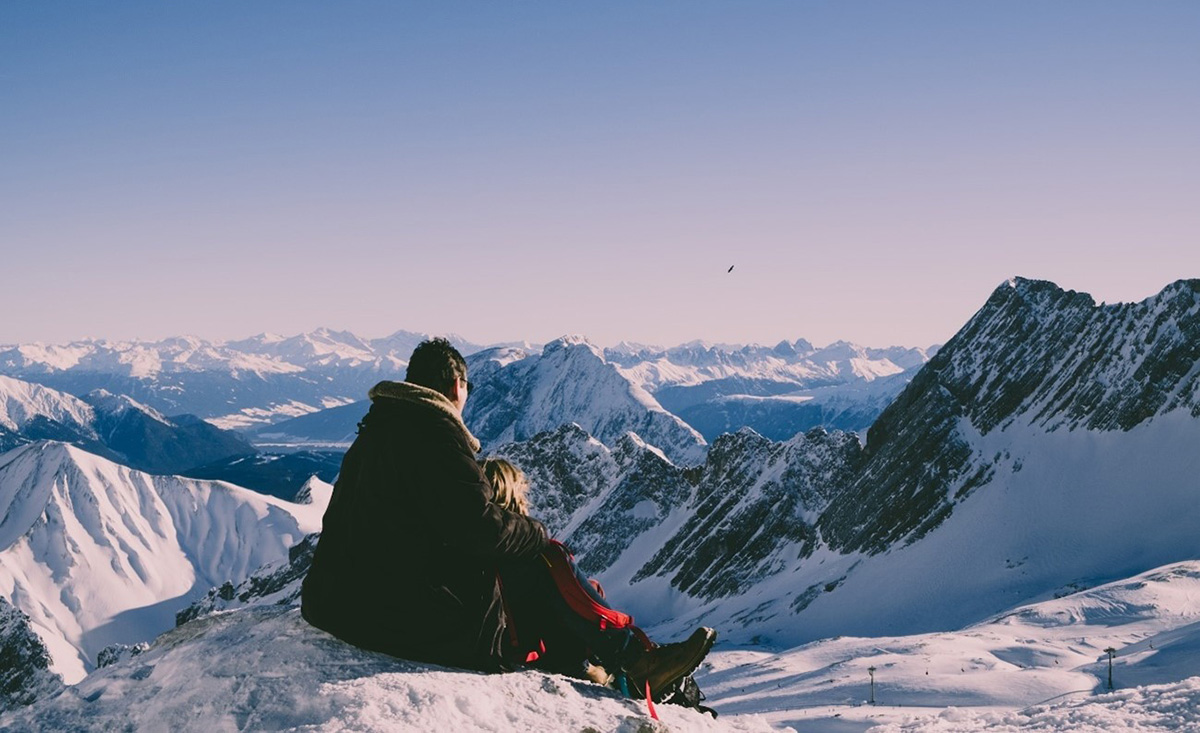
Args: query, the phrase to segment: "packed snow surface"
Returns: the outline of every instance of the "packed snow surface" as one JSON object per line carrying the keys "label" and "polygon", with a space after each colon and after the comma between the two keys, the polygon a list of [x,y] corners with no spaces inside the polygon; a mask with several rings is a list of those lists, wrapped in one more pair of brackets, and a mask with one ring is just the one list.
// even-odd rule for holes
{"label": "packed snow surface", "polygon": [[357,649],[307,625],[295,608],[263,606],[200,618],[163,635],[143,654],[98,671],[56,698],[0,718],[0,728],[72,731],[149,730],[180,731],[290,730],[315,731],[620,731],[627,733],[666,731],[769,731],[774,729],[755,715],[717,720],[696,711],[665,705],[656,706],[663,725],[651,724],[644,704],[594,684],[536,672],[488,675],[413,663]]}
{"label": "packed snow surface", "polygon": [[[958,631],[895,637],[841,637],[823,640],[777,654],[747,649],[717,656],[716,669],[697,678],[724,715],[755,713],[773,723],[807,731],[861,731],[880,724],[879,731],[1063,730],[1068,731],[1146,730],[1196,730],[1200,721],[1200,560],[1168,565],[1137,576],[1061,598],[1021,607]],[[1108,654],[1113,649],[1113,692],[1108,691]],[[870,704],[873,667],[875,704]]]}

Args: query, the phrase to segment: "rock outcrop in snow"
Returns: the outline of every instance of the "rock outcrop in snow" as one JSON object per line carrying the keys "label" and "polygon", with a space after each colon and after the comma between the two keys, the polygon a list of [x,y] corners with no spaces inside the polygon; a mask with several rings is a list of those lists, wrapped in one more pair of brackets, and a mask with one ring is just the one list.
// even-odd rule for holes
{"label": "rock outcrop in snow", "polygon": [[61,692],[63,688],[62,677],[50,670],[51,660],[48,650],[38,635],[31,629],[29,617],[0,596],[0,712],[50,697]]}

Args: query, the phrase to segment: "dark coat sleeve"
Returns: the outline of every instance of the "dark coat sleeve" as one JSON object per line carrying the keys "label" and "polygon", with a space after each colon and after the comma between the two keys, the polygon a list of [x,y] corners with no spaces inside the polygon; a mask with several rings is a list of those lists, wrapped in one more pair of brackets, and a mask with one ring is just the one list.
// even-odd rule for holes
{"label": "dark coat sleeve", "polygon": [[453,432],[443,435],[431,435],[425,446],[428,453],[423,462],[429,469],[422,495],[427,504],[427,516],[437,518],[434,533],[440,536],[445,545],[467,555],[500,559],[533,557],[546,549],[549,534],[540,522],[527,516],[502,509],[492,502],[494,492],[469,449]]}

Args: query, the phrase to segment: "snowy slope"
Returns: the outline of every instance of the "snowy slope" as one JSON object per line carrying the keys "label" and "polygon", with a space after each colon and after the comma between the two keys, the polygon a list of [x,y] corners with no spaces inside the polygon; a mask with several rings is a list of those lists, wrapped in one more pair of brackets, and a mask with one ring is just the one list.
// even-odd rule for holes
{"label": "snowy slope", "polygon": [[297,609],[267,606],[204,617],[161,636],[146,653],[99,670],[59,697],[0,716],[0,728],[79,731],[144,730],[197,731],[232,730],[379,731],[596,731],[630,733],[661,731],[768,731],[772,728],[754,716],[715,720],[701,713],[667,705],[657,706],[665,727],[651,725],[644,705],[598,685],[535,672],[489,675],[416,664],[357,649],[305,624]]}
{"label": "snowy slope", "polygon": [[[742,585],[738,597],[694,601],[671,628],[682,629],[695,617],[710,619],[733,640],[789,645],[829,636],[904,634],[959,627],[1020,603],[1124,577],[1170,562],[1200,557],[1200,451],[1200,421],[1174,412],[1126,432],[1072,431],[1043,432],[1035,428],[1011,428],[972,439],[972,455],[986,456],[991,474],[942,524],[911,544],[899,543],[880,554],[840,553],[820,546],[807,558],[795,552],[787,563],[785,545],[778,546],[784,561],[775,575],[759,578],[753,587]],[[647,620],[665,621],[652,604],[640,611]],[[666,573],[674,585],[683,585],[685,574]],[[672,567],[686,569],[688,558],[682,554]],[[652,582],[645,592],[651,598],[659,594]]]}
{"label": "snowy slope", "polygon": [[53,668],[69,682],[78,681],[91,666],[98,652],[109,644],[145,640],[172,626],[176,610],[225,580],[239,580],[261,565],[286,557],[288,548],[319,527],[323,506],[291,504],[223,483],[144,474],[61,443],[43,442],[17,448],[0,457],[0,596],[28,615],[55,660]]}
{"label": "snowy slope", "polygon": [[[826,639],[781,653],[744,650],[717,657],[715,670],[699,678],[724,714],[759,713],[772,722],[812,731],[863,730],[873,724],[884,725],[879,731],[1071,730],[1076,731],[1139,730],[1194,730],[1200,723],[1200,620],[1200,562],[1193,561],[1160,567],[1144,574],[1057,599],[1019,607],[965,628],[910,636],[852,636]],[[1113,682],[1116,691],[1108,693],[1108,648],[1114,649]],[[871,666],[875,668],[875,706],[863,705],[870,699]]]}

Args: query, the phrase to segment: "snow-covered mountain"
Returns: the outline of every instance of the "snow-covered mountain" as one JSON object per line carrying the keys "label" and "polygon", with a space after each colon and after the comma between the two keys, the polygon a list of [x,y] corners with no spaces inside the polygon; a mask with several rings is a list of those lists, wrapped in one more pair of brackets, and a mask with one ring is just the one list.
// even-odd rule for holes
{"label": "snow-covered mountain", "polygon": [[522,357],[511,349],[480,352],[470,360],[469,367],[475,387],[464,412],[464,420],[486,448],[523,440],[572,422],[609,446],[627,432],[634,432],[678,463],[688,466],[702,461],[707,444],[701,435],[677,417],[664,409],[649,393],[632,382],[605,358],[601,350],[581,337],[565,337],[547,344],[540,355]]}
{"label": "snow-covered mountain", "polygon": [[53,657],[52,669],[69,682],[78,681],[93,665],[99,651],[111,644],[145,640],[172,626],[176,611],[211,588],[230,580],[238,582],[261,565],[287,557],[289,548],[319,527],[323,506],[292,504],[227,484],[142,473],[63,443],[37,442],[0,454],[0,595],[25,614]]}
{"label": "snow-covered mountain", "polygon": [[38,440],[54,440],[68,442],[139,469],[161,473],[179,472],[191,467],[229,457],[254,453],[255,449],[239,435],[218,429],[193,416],[183,415],[170,418],[128,397],[98,389],[79,398],[29,382],[0,376],[0,451]]}
{"label": "snow-covered mountain", "polygon": [[[194,413],[221,428],[265,432],[264,443],[286,443],[288,439],[321,435],[319,442],[329,447],[347,434],[302,423],[271,430],[269,426],[362,400],[370,386],[382,379],[401,379],[411,350],[429,335],[403,331],[378,339],[367,339],[346,331],[320,330],[288,337],[265,334],[237,341],[213,342],[187,336],[150,342],[89,340],[63,345],[26,344],[0,347],[0,373],[80,396],[98,389],[128,396],[165,414]],[[650,393],[660,406],[696,428],[707,440],[747,425],[770,438],[786,439],[813,426],[863,431],[918,367],[928,359],[931,349],[871,349],[839,341],[820,349],[801,339],[772,347],[694,343],[668,349],[624,344],[599,352],[639,392]],[[543,347],[524,344],[493,346],[489,362],[542,354]],[[467,356],[483,347],[451,335],[450,340]]]}
{"label": "snow-covered mountain", "polygon": [[0,375],[0,428],[10,434],[19,434],[42,421],[58,423],[63,429],[76,431],[93,439],[99,438],[93,426],[96,418],[95,411],[90,405],[75,397],[31,383]]}
{"label": "snow-covered mountain", "polygon": [[[239,341],[211,341],[189,336],[168,338],[158,341],[116,341],[88,339],[64,345],[26,344],[0,347],[0,370],[4,373],[47,374],[65,372],[92,372],[134,377],[149,377],[170,373],[218,371],[233,375],[248,373],[261,375],[291,373],[339,365],[349,366],[374,365],[379,368],[403,367],[416,344],[427,338],[428,334],[399,331],[383,338],[365,339],[349,332],[320,328],[314,331],[289,337],[266,333]],[[448,338],[464,353],[475,351],[479,347],[451,334]]]}

